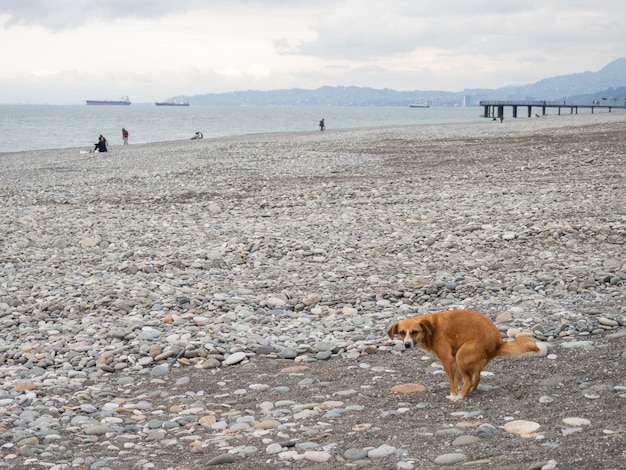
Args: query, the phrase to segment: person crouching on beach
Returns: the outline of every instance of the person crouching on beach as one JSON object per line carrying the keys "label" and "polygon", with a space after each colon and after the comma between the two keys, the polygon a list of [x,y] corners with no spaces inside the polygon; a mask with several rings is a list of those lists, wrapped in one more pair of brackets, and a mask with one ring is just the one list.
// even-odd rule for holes
{"label": "person crouching on beach", "polygon": [[98,153],[104,152],[108,152],[107,146],[107,142],[106,138],[102,135],[101,134],[98,138],[98,142],[96,143],[94,148],[94,152],[100,152]]}
{"label": "person crouching on beach", "polygon": [[124,128],[122,128],[123,145],[128,145],[128,139],[129,135],[128,131]]}

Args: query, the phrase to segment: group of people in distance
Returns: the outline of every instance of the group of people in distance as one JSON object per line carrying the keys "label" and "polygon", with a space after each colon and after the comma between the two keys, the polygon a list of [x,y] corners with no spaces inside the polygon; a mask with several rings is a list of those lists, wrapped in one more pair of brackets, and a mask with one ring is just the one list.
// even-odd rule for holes
{"label": "group of people in distance", "polygon": [[[108,152],[108,141],[103,135],[99,135],[98,141],[94,146],[93,152],[100,153],[104,152]],[[128,145],[129,132],[126,128],[122,128],[122,133],[123,145]],[[203,134],[199,131],[190,139],[193,140],[203,139]],[[320,131],[325,131],[325,123],[323,118],[319,123]]]}

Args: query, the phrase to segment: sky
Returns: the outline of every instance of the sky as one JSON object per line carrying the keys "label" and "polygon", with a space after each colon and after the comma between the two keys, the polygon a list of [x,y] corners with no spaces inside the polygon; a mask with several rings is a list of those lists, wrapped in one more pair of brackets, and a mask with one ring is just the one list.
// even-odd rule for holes
{"label": "sky", "polygon": [[588,71],[597,71],[612,61],[626,56],[626,1],[620,0],[273,0],[0,0],[0,103],[82,104],[87,99],[116,99],[128,95],[133,102],[153,102],[176,96],[244,90],[269,90],[291,88],[315,89],[321,86],[353,86],[394,89],[399,91],[424,90],[460,91],[470,88],[497,88],[508,85],[529,84],[545,78]]}

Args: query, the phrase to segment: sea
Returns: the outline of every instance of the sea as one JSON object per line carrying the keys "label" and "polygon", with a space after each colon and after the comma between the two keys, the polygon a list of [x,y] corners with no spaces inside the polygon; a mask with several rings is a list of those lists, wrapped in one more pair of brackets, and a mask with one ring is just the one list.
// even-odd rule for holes
{"label": "sea", "polygon": [[0,105],[0,153],[47,149],[70,148],[91,149],[102,133],[113,146],[122,144],[122,127],[130,131],[129,144],[148,143],[190,139],[197,132],[201,132],[205,138],[281,132],[319,132],[319,121],[324,118],[327,132],[336,129],[365,128],[385,126],[465,122],[481,120],[482,108],[475,107],[463,108],[434,107],[426,108],[394,107],[369,107],[253,106],[231,107],[197,106],[159,107],[152,104],[132,104],[128,106],[47,105]]}

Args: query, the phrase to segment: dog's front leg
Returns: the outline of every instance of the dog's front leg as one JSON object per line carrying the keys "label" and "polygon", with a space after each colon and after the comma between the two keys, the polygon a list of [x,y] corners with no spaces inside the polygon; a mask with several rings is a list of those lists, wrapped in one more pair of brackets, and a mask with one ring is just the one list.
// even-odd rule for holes
{"label": "dog's front leg", "polygon": [[461,377],[456,365],[456,363],[453,356],[443,358],[439,358],[443,366],[448,378],[450,391],[450,395],[446,397],[452,401],[456,401],[462,398],[458,395],[461,388]]}

